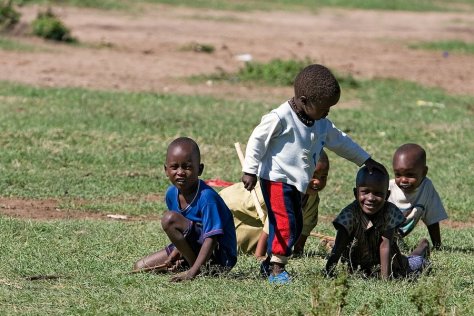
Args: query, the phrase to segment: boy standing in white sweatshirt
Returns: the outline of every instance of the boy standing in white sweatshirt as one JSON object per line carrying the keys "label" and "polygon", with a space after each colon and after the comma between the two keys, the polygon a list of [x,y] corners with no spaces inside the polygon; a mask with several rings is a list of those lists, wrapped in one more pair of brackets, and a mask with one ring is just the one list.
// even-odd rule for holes
{"label": "boy standing in white sweatshirt", "polygon": [[247,144],[242,180],[246,189],[250,191],[254,188],[258,177],[261,182],[262,193],[268,210],[269,226],[269,236],[267,252],[270,259],[263,262],[264,266],[270,262],[270,267],[262,267],[263,270],[269,270],[269,283],[284,284],[290,282],[290,277],[285,268],[293,246],[301,233],[302,225],[301,197],[306,190],[313,173],[321,151],[325,147],[360,166],[364,164],[371,170],[381,165],[372,159],[368,153],[343,132],[336,128],[332,122],[326,119],[331,107],[337,103],[340,97],[340,88],[337,80],[328,68],[315,64],[306,67],[296,76],[294,84],[295,96],[264,116],[251,135]]}

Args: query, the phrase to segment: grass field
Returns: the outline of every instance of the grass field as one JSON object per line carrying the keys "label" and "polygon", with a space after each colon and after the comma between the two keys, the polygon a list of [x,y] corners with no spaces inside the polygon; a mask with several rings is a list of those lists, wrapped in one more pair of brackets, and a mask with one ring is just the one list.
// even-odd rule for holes
{"label": "grass field", "polygon": [[[341,286],[332,280],[322,279],[320,272],[324,266],[324,254],[314,239],[310,241],[306,258],[292,260],[289,269],[295,277],[293,285],[275,289],[258,277],[258,264],[252,257],[242,255],[231,275],[217,279],[202,276],[192,283],[170,284],[166,275],[125,275],[136,259],[167,244],[158,222],[68,221],[39,222],[2,217],[0,221],[2,242],[0,277],[0,314],[185,314],[268,314],[272,309],[277,314],[310,313],[317,297],[321,305],[313,308],[316,314],[331,314],[340,302],[345,301],[342,314],[398,315],[411,313],[418,308],[426,313],[445,310],[447,314],[468,315],[474,306],[474,266],[473,262],[474,226],[455,228],[442,226],[445,248],[433,254],[433,272],[416,282],[407,280],[388,282],[362,279],[356,276],[346,279],[346,295],[341,297]],[[87,212],[119,212],[123,214],[158,214],[164,210],[162,202],[144,202],[143,197],[151,193],[162,194],[168,184],[162,169],[165,148],[168,142],[179,135],[194,137],[200,145],[205,166],[204,179],[216,177],[238,182],[240,174],[233,142],[245,143],[252,129],[273,104],[223,101],[210,98],[140,93],[100,92],[76,89],[43,89],[3,82],[0,86],[0,145],[1,192],[3,196],[60,199],[65,208],[74,206],[75,200],[88,201],[80,206]],[[342,103],[357,101],[362,105],[332,110],[330,118],[378,159],[389,167],[392,153],[400,143],[415,142],[422,144],[428,152],[429,175],[437,186],[452,220],[472,223],[473,123],[474,98],[467,96],[449,96],[439,90],[424,88],[412,83],[389,80],[374,80],[343,87]],[[331,167],[329,184],[322,196],[320,215],[326,219],[316,229],[328,234],[334,233],[328,221],[350,200],[356,166],[330,153]],[[407,242],[413,247],[419,237],[427,235],[421,224]],[[56,275],[59,279],[30,281],[24,278],[38,275]]]}
{"label": "grass field", "polygon": [[450,52],[454,53],[467,54],[474,54],[474,43],[469,43],[457,40],[453,40],[449,41],[439,41],[422,43],[410,45],[411,48],[422,49],[434,50],[439,51],[450,53]]}
{"label": "grass field", "polygon": [[[274,105],[218,100],[210,98],[138,93],[97,92],[77,89],[41,89],[7,83],[0,83],[0,106],[3,116],[0,126],[2,151],[0,157],[2,180],[0,187],[4,196],[39,198],[87,199],[97,204],[98,200],[110,205],[124,202],[129,198],[164,191],[168,183],[163,172],[164,152],[169,141],[180,135],[187,135],[196,139],[201,146],[205,167],[203,178],[217,177],[230,181],[238,181],[240,176],[239,165],[232,143],[239,141],[244,145],[254,126],[259,122],[261,115],[269,111]],[[362,105],[347,109],[334,108],[330,116],[339,128],[351,135],[378,160],[389,166],[393,152],[401,143],[414,142],[422,144],[428,152],[429,175],[435,183],[446,187],[446,192],[440,192],[448,206],[452,220],[466,220],[472,217],[471,213],[474,202],[470,189],[474,183],[472,179],[473,126],[472,121],[473,97],[449,96],[439,90],[424,88],[408,82],[386,80],[360,81],[357,88],[344,87],[341,103],[358,101]],[[323,200],[323,208],[334,211],[342,206],[338,199],[350,200],[353,175],[357,167],[330,153],[332,164],[331,177],[328,195],[336,194],[337,199]],[[139,214],[154,211],[149,206],[131,205],[123,211]]]}
{"label": "grass field", "polygon": [[[210,315],[472,315],[474,308],[474,179],[474,95],[452,95],[408,81],[384,79],[362,80],[341,76],[342,99],[331,111],[329,118],[390,170],[392,154],[399,145],[409,142],[419,143],[426,149],[430,177],[438,190],[451,219],[441,224],[444,248],[432,253],[432,272],[417,279],[383,281],[347,275],[340,269],[338,279],[327,279],[322,276],[326,253],[316,239],[309,239],[304,257],[292,259],[287,267],[294,280],[289,286],[272,286],[259,276],[259,264],[252,256],[240,255],[236,267],[227,275],[220,277],[199,276],[195,281],[177,284],[168,282],[170,275],[127,274],[136,260],[165,246],[168,242],[158,220],[125,221],[70,219],[46,221],[0,216],[0,315]],[[113,213],[154,218],[165,212],[164,193],[169,184],[163,171],[165,151],[169,142],[179,136],[190,136],[199,143],[205,168],[201,179],[218,178],[236,183],[241,178],[240,166],[233,144],[238,141],[244,145],[262,115],[279,105],[248,100],[233,101],[209,97],[166,94],[99,91],[74,88],[40,88],[0,80],[0,197],[30,201],[53,199],[59,203],[58,212],[73,210],[102,215]],[[59,3],[106,9],[128,10],[137,3],[171,3],[175,5],[232,10],[302,9],[315,10],[321,6],[416,11],[445,10],[473,10],[473,0],[443,1],[322,0],[276,1],[170,1],[164,0],[124,1],[37,1],[21,0],[16,3]],[[322,193],[317,231],[330,235],[335,234],[330,220],[353,199],[352,189],[357,166],[328,151],[331,164],[328,185]],[[212,79],[217,89],[222,80],[239,83],[249,80],[254,84],[285,84],[294,76],[280,73],[287,63],[260,64],[235,74],[203,74],[198,80]],[[432,40],[412,47],[472,55],[472,42]],[[0,49],[21,53],[35,51],[40,48],[20,43],[11,37],[0,37]],[[409,249],[415,247],[419,238],[428,236],[425,226],[421,223],[406,240]],[[187,78],[191,86],[196,78]]]}

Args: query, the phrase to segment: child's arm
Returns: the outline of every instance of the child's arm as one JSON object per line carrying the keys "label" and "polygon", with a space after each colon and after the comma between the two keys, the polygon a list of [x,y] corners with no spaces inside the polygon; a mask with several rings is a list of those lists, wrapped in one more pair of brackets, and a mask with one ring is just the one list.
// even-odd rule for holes
{"label": "child's arm", "polygon": [[257,180],[257,174],[259,165],[267,150],[271,139],[276,135],[280,134],[282,129],[280,120],[277,114],[271,112],[263,116],[260,123],[253,131],[247,143],[245,154],[245,158],[243,166],[243,172],[242,181],[246,189],[250,191],[255,187]]}
{"label": "child's arm", "polygon": [[380,245],[379,250],[381,269],[381,278],[385,280],[388,279],[391,274],[391,260],[390,256],[391,252],[391,245],[394,234],[394,229],[389,229],[382,234],[382,241]]}
{"label": "child's arm", "polygon": [[257,182],[257,178],[256,174],[254,174],[244,173],[244,174],[241,179],[242,183],[243,182],[245,189],[249,190],[247,191],[252,191],[255,187]]}
{"label": "child's arm", "polygon": [[431,240],[433,244],[433,248],[436,249],[440,249],[441,247],[441,238],[439,222],[427,226],[427,227]]}
{"label": "child's arm", "polygon": [[255,253],[255,257],[264,259],[266,255],[268,238],[268,234],[263,231],[262,231],[259,238],[256,248]]}
{"label": "child's arm", "polygon": [[385,169],[382,164],[372,159],[368,153],[358,144],[354,141],[347,135],[337,128],[335,126],[332,122],[328,121],[327,130],[327,135],[326,142],[324,146],[333,151],[340,156],[353,162],[360,166],[363,164],[368,167],[370,173],[374,169],[378,169],[385,173],[386,173]]}
{"label": "child's arm", "polygon": [[327,276],[334,276],[334,271],[339,260],[343,252],[350,243],[350,237],[348,233],[345,228],[339,228],[337,232],[335,244],[329,257],[326,266],[326,271],[325,271]]}
{"label": "child's arm", "polygon": [[201,266],[205,264],[210,258],[217,244],[216,236],[210,236],[205,239],[195,261],[192,265],[190,269],[174,276],[171,279],[172,282],[177,282],[186,280],[190,280],[197,276],[200,272]]}

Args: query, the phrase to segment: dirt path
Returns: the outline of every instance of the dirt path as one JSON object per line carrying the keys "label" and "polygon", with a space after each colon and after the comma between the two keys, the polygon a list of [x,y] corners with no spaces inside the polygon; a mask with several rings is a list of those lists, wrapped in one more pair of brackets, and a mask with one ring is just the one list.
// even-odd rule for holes
{"label": "dirt path", "polygon": [[[162,6],[152,6],[145,12],[133,15],[122,13],[72,8],[60,8],[55,11],[68,26],[83,45],[79,47],[44,43],[40,40],[25,37],[21,40],[43,46],[46,50],[27,53],[0,51],[0,80],[9,80],[44,86],[76,86],[89,88],[181,93],[179,94],[209,94],[221,97],[246,99],[259,98],[278,103],[292,92],[287,88],[256,88],[249,85],[209,84],[190,84],[181,79],[188,76],[215,72],[219,70],[234,71],[243,65],[235,57],[240,54],[251,54],[254,60],[263,62],[276,58],[310,58],[342,73],[349,73],[362,78],[400,78],[418,82],[423,85],[440,87],[451,93],[462,94],[474,94],[474,59],[472,55],[449,54],[445,58],[441,53],[409,49],[408,44],[424,41],[456,39],[470,42],[474,41],[474,13],[420,13],[325,9],[316,14],[289,12],[236,12],[203,10]],[[213,45],[216,50],[211,54],[183,50],[182,48],[194,42]],[[38,7],[24,7],[22,21],[31,21],[38,11]]]}
{"label": "dirt path", "polygon": [[[160,216],[156,215],[151,215],[135,216],[112,213],[99,213],[68,209],[61,209],[61,200],[52,199],[38,200],[14,198],[0,198],[0,213],[11,217],[20,218],[25,218],[37,220],[54,220],[77,219],[104,220],[124,220],[128,221],[147,220],[160,220]],[[75,201],[74,205],[80,205],[86,203],[83,201]]]}
{"label": "dirt path", "polygon": [[[58,220],[72,220],[76,219],[97,220],[111,220],[134,221],[158,221],[162,218],[158,215],[148,215],[134,216],[119,214],[112,213],[108,214],[104,213],[97,213],[75,210],[61,209],[59,200],[52,199],[40,200],[22,199],[0,198],[0,213],[15,218],[25,218],[43,221]],[[445,220],[442,225],[447,227],[461,229],[474,227],[474,221],[459,221]],[[331,223],[334,218],[330,216],[319,215],[319,222]],[[84,203],[84,201],[77,201],[77,205]],[[152,197],[153,200],[158,197]]]}

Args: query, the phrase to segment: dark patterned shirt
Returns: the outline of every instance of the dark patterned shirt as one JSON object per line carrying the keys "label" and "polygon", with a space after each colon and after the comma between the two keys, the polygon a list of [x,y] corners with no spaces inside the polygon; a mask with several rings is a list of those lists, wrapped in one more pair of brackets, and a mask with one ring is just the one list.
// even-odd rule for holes
{"label": "dark patterned shirt", "polygon": [[[405,219],[401,211],[392,203],[386,202],[381,210],[369,218],[361,209],[357,200],[344,208],[333,222],[335,229],[345,229],[350,237],[351,241],[342,256],[342,260],[348,263],[352,271],[356,270],[360,268],[363,272],[370,274],[377,271],[380,265],[380,248],[383,233],[388,230],[397,228]],[[401,254],[396,242],[392,241],[390,254],[393,276],[406,275],[408,270],[408,265],[407,258]]]}

